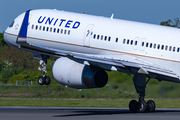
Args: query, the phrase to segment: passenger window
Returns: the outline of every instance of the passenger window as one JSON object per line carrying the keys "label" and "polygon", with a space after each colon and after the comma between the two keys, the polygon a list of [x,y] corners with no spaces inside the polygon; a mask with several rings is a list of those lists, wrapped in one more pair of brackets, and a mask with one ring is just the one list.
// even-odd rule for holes
{"label": "passenger window", "polygon": [[164,45],[162,45],[161,47],[162,51],[164,49]]}
{"label": "passenger window", "polygon": [[57,33],[59,33],[59,29],[57,29]]}
{"label": "passenger window", "polygon": [[156,44],[154,44],[154,50],[156,48]]}
{"label": "passenger window", "polygon": [[147,48],[149,44],[149,43],[147,41],[146,46]]}
{"label": "passenger window", "polygon": [[54,34],[56,32],[56,28],[54,28]]}
{"label": "passenger window", "polygon": [[96,34],[95,33],[93,38],[95,39],[96,38]]}
{"label": "passenger window", "polygon": [[168,46],[166,44],[165,50],[167,51],[168,50]]}
{"label": "passenger window", "polygon": [[118,38],[116,38],[116,42],[118,42]]}
{"label": "passenger window", "polygon": [[131,45],[133,45],[133,40],[131,40]]}
{"label": "passenger window", "polygon": [[43,28],[43,31],[45,31],[45,25]]}
{"label": "passenger window", "polygon": [[172,48],[172,47],[170,45],[169,50],[170,52]]}
{"label": "passenger window", "polygon": [[137,41],[135,41],[135,45],[137,45]]}
{"label": "passenger window", "polygon": [[150,48],[152,48],[153,44],[151,42],[150,44]]}
{"label": "passenger window", "polygon": [[36,25],[36,31],[38,29],[38,25]]}
{"label": "passenger window", "polygon": [[144,42],[142,42],[142,47],[144,47]]}
{"label": "passenger window", "polygon": [[180,50],[180,48],[178,48],[177,51],[178,53]]}
{"label": "passenger window", "polygon": [[111,37],[109,37],[108,40],[109,42],[111,39]]}
{"label": "passenger window", "polygon": [[38,27],[36,24],[36,29],[37,31]]}
{"label": "passenger window", "polygon": [[34,25],[32,25],[32,29],[34,29]]}
{"label": "passenger window", "polygon": [[97,39],[99,39],[100,35],[99,36],[98,34]]}
{"label": "passenger window", "polygon": [[176,47],[173,47],[173,52],[175,52]]}
{"label": "passenger window", "polygon": [[123,42],[124,45],[126,43],[126,39],[124,39]]}
{"label": "passenger window", "polygon": [[64,30],[64,34],[68,33],[67,32],[67,30]]}
{"label": "passenger window", "polygon": [[68,30],[68,35],[70,35],[70,30]]}
{"label": "passenger window", "polygon": [[127,40],[127,44],[129,44],[129,40]]}
{"label": "passenger window", "polygon": [[63,33],[63,29],[61,29],[61,35]]}
{"label": "passenger window", "polygon": [[39,30],[41,30],[42,26],[39,26]]}
{"label": "passenger window", "polygon": [[106,41],[107,40],[107,36],[105,36],[104,40]]}
{"label": "passenger window", "polygon": [[52,32],[52,26],[50,29],[50,32]]}
{"label": "passenger window", "polygon": [[47,27],[46,31],[50,30],[49,29],[49,27]]}
{"label": "passenger window", "polygon": [[103,35],[101,35],[101,40],[103,40]]}
{"label": "passenger window", "polygon": [[159,43],[157,48],[160,49],[160,45]]}

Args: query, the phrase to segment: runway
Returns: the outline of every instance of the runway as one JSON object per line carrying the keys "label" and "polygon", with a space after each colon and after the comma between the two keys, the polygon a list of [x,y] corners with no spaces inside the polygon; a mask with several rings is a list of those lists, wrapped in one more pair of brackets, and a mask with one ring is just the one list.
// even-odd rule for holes
{"label": "runway", "polygon": [[103,108],[85,107],[0,107],[0,119],[3,120],[117,120],[115,119],[124,120],[153,120],[179,120],[180,118],[180,109],[159,108],[153,113],[130,113],[129,109],[127,108]]}

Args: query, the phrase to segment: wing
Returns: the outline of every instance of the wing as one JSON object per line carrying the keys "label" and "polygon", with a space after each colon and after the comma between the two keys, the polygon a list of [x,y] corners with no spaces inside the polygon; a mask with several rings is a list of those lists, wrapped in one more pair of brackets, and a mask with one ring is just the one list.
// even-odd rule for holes
{"label": "wing", "polygon": [[117,55],[99,55],[81,54],[79,53],[62,51],[54,49],[39,46],[27,44],[21,44],[21,49],[24,49],[30,51],[28,52],[33,52],[41,54],[44,54],[57,57],[61,57],[62,56],[67,57],[77,62],[87,65],[92,65],[96,67],[110,71],[117,71],[129,74],[133,74],[137,73],[146,74],[148,77],[160,80],[175,82],[180,82],[179,80],[179,76],[177,74],[170,70],[158,65],[142,59],[136,57],[132,55],[123,54]]}

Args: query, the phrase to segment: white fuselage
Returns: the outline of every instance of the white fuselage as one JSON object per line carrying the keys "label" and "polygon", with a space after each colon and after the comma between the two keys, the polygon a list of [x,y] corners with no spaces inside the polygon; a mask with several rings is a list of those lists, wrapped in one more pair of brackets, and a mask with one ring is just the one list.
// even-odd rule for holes
{"label": "white fuselage", "polygon": [[[84,14],[80,14],[67,12],[54,10],[31,10],[29,18],[29,24],[27,34],[27,43],[33,44],[44,47],[51,48],[59,50],[90,54],[95,54],[107,56],[114,58],[118,57],[118,55],[129,55],[139,59],[141,59],[154,64],[173,71],[180,77],[180,30],[176,28],[165,27],[161,26],[148,24],[115,19],[89,15]],[[16,43],[16,39],[18,35],[23,19],[25,13],[23,13],[14,20],[14,25],[6,30],[4,35],[6,42],[14,46],[19,46]]]}

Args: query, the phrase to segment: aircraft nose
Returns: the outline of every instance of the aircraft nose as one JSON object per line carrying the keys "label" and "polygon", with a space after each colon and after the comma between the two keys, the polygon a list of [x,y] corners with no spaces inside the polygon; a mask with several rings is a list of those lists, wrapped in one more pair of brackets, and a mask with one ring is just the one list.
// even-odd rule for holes
{"label": "aircraft nose", "polygon": [[19,48],[20,44],[16,43],[18,42],[18,38],[26,38],[27,34],[27,29],[29,14],[30,10],[29,10],[25,13],[23,13],[14,19],[14,21],[9,25],[5,31],[4,35],[4,39],[7,44],[13,47],[18,48]]}
{"label": "aircraft nose", "polygon": [[13,47],[17,48],[20,46],[17,44],[16,43],[17,36],[11,33],[9,29],[9,27],[5,30],[4,35],[4,39],[7,44]]}

